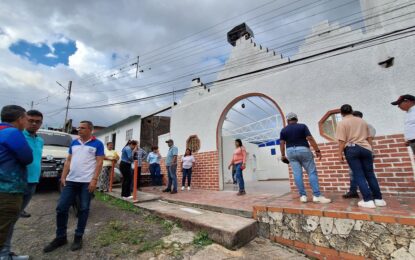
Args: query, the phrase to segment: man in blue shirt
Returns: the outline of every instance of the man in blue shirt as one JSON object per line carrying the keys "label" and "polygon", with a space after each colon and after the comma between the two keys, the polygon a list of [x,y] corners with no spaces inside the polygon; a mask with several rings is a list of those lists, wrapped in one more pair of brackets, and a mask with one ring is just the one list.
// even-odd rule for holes
{"label": "man in blue shirt", "polygon": [[28,185],[23,197],[22,210],[20,216],[23,217],[30,217],[30,214],[25,211],[25,209],[29,203],[34,193],[35,193],[36,187],[39,182],[40,177],[41,173],[41,166],[42,156],[44,141],[41,137],[37,135],[37,132],[40,128],[43,122],[43,114],[36,110],[29,110],[27,113],[28,120],[28,124],[26,128],[23,132],[28,143],[32,150],[33,154],[33,162],[27,166],[28,181]]}
{"label": "man in blue shirt", "polygon": [[280,148],[283,162],[288,160],[292,168],[295,182],[300,195],[300,201],[304,203],[308,201],[303,181],[303,168],[305,169],[309,177],[310,185],[313,192],[313,202],[318,203],[330,203],[331,201],[320,194],[317,172],[316,166],[315,165],[313,153],[311,152],[309,142],[313,147],[317,157],[321,160],[321,153],[317,145],[308,128],[305,124],[299,124],[297,115],[293,113],[289,113],[286,117],[288,124],[285,128],[282,129],[280,135]]}
{"label": "man in blue shirt", "polygon": [[23,198],[23,194],[26,188],[27,180],[26,166],[30,164],[33,160],[32,152],[22,132],[26,126],[27,122],[26,110],[20,106],[12,105],[2,107],[1,113],[0,136],[0,227],[0,259],[11,259],[15,258],[22,259],[29,259],[29,256],[13,256],[5,245],[8,235],[13,227],[18,218],[21,208]]}
{"label": "man in blue shirt", "polygon": [[[177,169],[177,163],[178,149],[174,144],[173,140],[171,139],[170,139],[165,142],[168,144],[169,148],[166,159],[166,166],[168,174],[168,183],[167,188],[162,192],[171,192],[171,194],[173,194],[177,193],[177,177],[176,173]],[[173,184],[173,190],[171,189]]]}

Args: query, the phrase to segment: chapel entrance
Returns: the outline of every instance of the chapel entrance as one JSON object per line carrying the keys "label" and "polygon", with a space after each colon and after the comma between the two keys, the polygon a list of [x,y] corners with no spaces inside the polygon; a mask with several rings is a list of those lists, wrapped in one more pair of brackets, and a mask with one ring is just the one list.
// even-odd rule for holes
{"label": "chapel entrance", "polygon": [[221,166],[221,189],[226,191],[233,190],[237,190],[237,184],[234,184],[231,170],[227,170],[235,147],[234,143],[235,139],[241,139],[247,151],[247,155],[246,168],[244,172],[245,187],[247,192],[262,193],[283,194],[290,191],[288,179],[289,175],[287,165],[281,162],[280,158],[279,139],[280,130],[284,127],[284,118],[282,113],[278,106],[273,100],[266,96],[261,94],[252,94],[239,97],[232,101],[222,115],[218,128],[218,142]]}

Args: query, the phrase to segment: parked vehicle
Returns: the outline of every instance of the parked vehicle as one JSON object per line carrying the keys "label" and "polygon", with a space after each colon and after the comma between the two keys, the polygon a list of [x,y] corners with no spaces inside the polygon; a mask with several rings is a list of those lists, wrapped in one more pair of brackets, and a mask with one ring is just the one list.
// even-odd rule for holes
{"label": "parked vehicle", "polygon": [[65,160],[68,154],[68,150],[71,143],[72,139],[71,135],[62,132],[47,130],[39,130],[37,134],[43,138],[44,142],[43,154],[42,155],[41,174],[40,183],[42,184],[55,185],[55,187],[59,187],[59,182],[62,172]]}

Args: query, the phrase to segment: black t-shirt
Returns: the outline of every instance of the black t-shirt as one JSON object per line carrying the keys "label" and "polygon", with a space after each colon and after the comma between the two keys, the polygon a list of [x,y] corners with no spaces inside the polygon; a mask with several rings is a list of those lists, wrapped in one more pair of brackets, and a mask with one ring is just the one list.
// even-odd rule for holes
{"label": "black t-shirt", "polygon": [[290,124],[281,130],[280,136],[280,140],[282,140],[286,142],[286,148],[291,147],[298,146],[309,147],[309,144],[306,138],[311,135],[311,134],[308,128],[305,124],[293,123],[295,124]]}

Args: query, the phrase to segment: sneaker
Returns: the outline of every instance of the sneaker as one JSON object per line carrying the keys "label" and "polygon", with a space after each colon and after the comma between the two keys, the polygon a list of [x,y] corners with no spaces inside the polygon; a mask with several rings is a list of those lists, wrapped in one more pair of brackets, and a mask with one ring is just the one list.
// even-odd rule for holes
{"label": "sneaker", "polygon": [[170,194],[176,194],[178,192],[176,191],[171,191]]}
{"label": "sneaker", "polygon": [[190,186],[188,186],[187,189],[189,192],[191,190]]}
{"label": "sneaker", "polygon": [[70,249],[72,250],[70,251],[76,251],[81,249],[82,247],[82,236],[76,236],[75,234],[74,239],[74,240],[72,244]]}
{"label": "sneaker", "polygon": [[161,191],[163,192],[171,192],[171,190],[167,188],[163,190]]}
{"label": "sneaker", "polygon": [[31,214],[30,214],[23,210],[20,214],[20,217],[25,218],[27,218],[31,217]]}
{"label": "sneaker", "polygon": [[305,203],[307,203],[308,199],[307,196],[304,195],[300,197],[300,202]]}
{"label": "sneaker", "polygon": [[182,185],[181,190],[184,191],[185,189],[184,185],[183,187]]}
{"label": "sneaker", "polygon": [[377,207],[385,207],[387,205],[386,201],[382,200],[384,199],[379,200],[375,199],[374,202]]}
{"label": "sneaker", "polygon": [[30,256],[28,255],[18,255],[13,252],[10,252],[9,254],[9,258],[7,259],[14,260],[29,260],[30,258]]}
{"label": "sneaker", "polygon": [[373,200],[367,201],[366,202],[363,200],[362,200],[358,202],[358,206],[360,207],[367,208],[376,208],[376,206]]}
{"label": "sneaker", "polygon": [[358,198],[359,198],[359,196],[357,192],[349,192],[351,191],[348,192],[341,196],[345,199]]}
{"label": "sneaker", "polygon": [[44,251],[42,252],[47,253],[53,251],[58,248],[68,243],[67,238],[65,237],[61,238],[56,238],[42,250]]}
{"label": "sneaker", "polygon": [[331,203],[331,199],[329,199],[323,196],[318,196],[320,197],[313,196],[313,202],[315,203],[319,203],[324,204]]}

